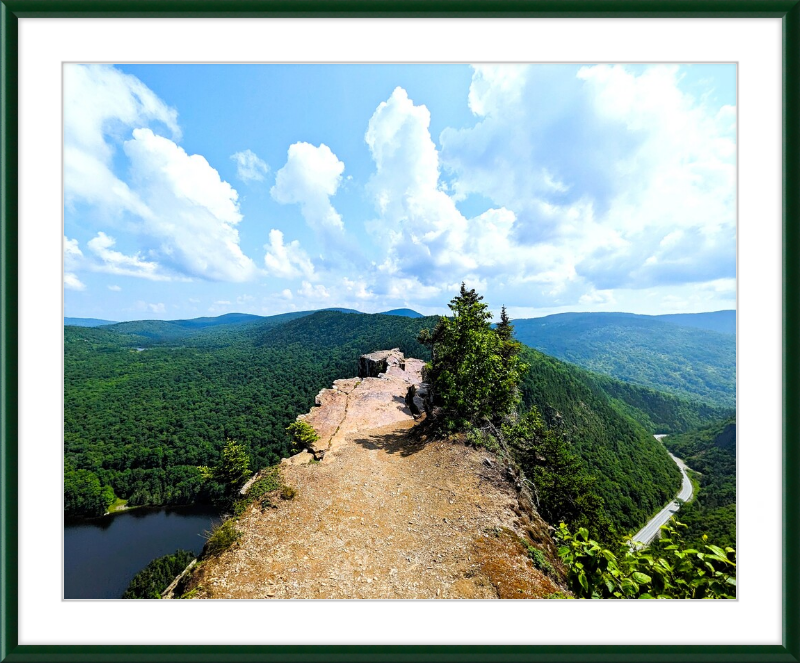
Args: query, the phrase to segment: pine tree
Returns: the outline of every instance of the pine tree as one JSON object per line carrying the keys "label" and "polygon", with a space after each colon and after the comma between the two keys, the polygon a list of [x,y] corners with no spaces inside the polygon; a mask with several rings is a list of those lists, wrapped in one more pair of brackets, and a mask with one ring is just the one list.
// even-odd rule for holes
{"label": "pine tree", "polygon": [[448,304],[453,317],[443,317],[431,334],[420,335],[420,341],[432,346],[432,359],[427,368],[426,374],[432,390],[434,405],[440,406],[446,425],[451,429],[459,429],[486,421],[499,421],[510,412],[518,401],[517,385],[524,367],[516,356],[519,350],[518,342],[502,338],[491,326],[492,315],[482,297],[473,289],[468,289],[462,282],[459,294]]}

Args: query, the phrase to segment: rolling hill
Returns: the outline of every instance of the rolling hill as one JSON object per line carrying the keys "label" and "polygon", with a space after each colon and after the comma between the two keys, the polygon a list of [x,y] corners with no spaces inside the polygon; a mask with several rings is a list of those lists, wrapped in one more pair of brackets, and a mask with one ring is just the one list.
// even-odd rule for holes
{"label": "rolling hill", "polygon": [[115,324],[114,320],[112,321],[92,318],[64,317],[64,325],[67,326],[94,327]]}
{"label": "rolling hill", "polygon": [[540,318],[513,320],[517,339],[527,345],[557,358],[624,381],[671,393],[689,399],[699,399],[713,406],[733,408],[735,403],[736,355],[736,335],[681,325],[654,317],[622,313],[565,313]]}
{"label": "rolling hill", "polygon": [[[65,452],[70,467],[90,472],[132,505],[189,503],[204,498],[195,466],[213,462],[228,437],[247,444],[256,468],[275,463],[291,451],[285,428],[299,413],[308,411],[318,391],[338,378],[356,375],[359,355],[379,348],[398,347],[408,356],[426,358],[429,351],[415,340],[420,329],[435,324],[436,319],[385,315],[362,315],[325,311],[290,319],[274,317],[238,324],[189,329],[167,322],[186,334],[158,341],[150,323],[126,323],[98,328],[65,327]],[[524,357],[531,367],[523,385],[524,404],[539,406],[551,425],[563,431],[597,481],[598,490],[605,501],[609,517],[621,529],[635,529],[673,494],[679,482],[678,471],[644,424],[655,417],[657,398],[630,385],[629,404],[608,394],[605,387],[588,372],[529,349]],[[677,400],[696,418],[703,416],[687,402]]]}
{"label": "rolling hill", "polygon": [[686,314],[669,314],[654,316],[653,317],[662,321],[682,326],[690,327],[729,334],[736,334],[736,310],[724,310],[715,312]]}

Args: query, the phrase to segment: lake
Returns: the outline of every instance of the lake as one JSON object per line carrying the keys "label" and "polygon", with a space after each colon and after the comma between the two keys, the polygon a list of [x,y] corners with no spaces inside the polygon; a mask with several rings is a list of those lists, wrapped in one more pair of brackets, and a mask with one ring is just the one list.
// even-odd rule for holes
{"label": "lake", "polygon": [[134,575],[154,559],[182,548],[199,554],[205,542],[202,533],[210,529],[213,522],[219,520],[217,511],[207,506],[190,506],[167,508],[140,508],[96,519],[66,523],[64,534],[64,599],[119,599]]}

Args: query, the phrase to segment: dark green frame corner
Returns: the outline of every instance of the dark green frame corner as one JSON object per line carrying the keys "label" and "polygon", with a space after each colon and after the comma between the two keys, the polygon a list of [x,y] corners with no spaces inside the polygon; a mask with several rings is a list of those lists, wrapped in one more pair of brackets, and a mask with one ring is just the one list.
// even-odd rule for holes
{"label": "dark green frame corner", "polygon": [[[147,662],[354,661],[464,662],[472,661],[635,662],[705,662],[800,663],[800,445],[800,196],[800,0],[0,0],[0,281],[0,662]],[[783,473],[783,645],[767,646],[333,646],[33,646],[18,644],[18,578],[17,450],[18,208],[18,115],[18,18],[55,17],[172,17],[290,16],[481,17],[777,17],[783,20],[783,280],[784,462]]]}

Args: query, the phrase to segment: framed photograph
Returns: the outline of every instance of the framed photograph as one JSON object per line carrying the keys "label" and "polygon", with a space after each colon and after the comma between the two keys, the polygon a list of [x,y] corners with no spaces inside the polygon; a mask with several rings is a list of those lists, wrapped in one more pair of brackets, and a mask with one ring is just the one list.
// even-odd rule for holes
{"label": "framed photograph", "polygon": [[2,23],[2,230],[0,660],[643,660],[798,661],[798,389],[798,144],[800,12],[795,2],[648,2],[305,3],[301,2],[83,3],[0,0]]}

